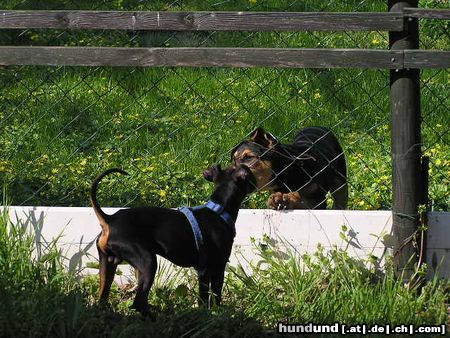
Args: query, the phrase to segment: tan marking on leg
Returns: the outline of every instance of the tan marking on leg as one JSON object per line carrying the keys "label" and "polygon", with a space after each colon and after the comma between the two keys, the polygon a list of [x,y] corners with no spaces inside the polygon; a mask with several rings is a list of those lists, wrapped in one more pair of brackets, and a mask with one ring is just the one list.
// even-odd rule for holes
{"label": "tan marking on leg", "polygon": [[109,225],[105,223],[101,223],[102,231],[102,232],[98,241],[98,246],[101,250],[103,252],[106,254],[107,247],[109,236]]}

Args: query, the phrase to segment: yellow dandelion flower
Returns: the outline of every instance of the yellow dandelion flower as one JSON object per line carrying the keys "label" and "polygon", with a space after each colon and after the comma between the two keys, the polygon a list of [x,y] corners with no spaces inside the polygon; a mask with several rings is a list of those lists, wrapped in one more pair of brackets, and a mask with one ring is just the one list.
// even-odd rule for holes
{"label": "yellow dandelion flower", "polygon": [[314,95],[314,99],[316,99],[316,100],[321,98],[321,94],[318,92],[317,91]]}
{"label": "yellow dandelion flower", "polygon": [[167,191],[162,189],[158,191],[158,195],[159,195],[161,200],[162,200],[166,199],[167,195]]}

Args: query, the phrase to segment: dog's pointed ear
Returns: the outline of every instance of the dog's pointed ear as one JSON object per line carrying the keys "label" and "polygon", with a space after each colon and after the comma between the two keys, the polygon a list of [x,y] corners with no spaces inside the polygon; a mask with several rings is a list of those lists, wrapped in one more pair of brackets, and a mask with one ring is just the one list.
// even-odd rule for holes
{"label": "dog's pointed ear", "polygon": [[220,164],[214,164],[214,165],[207,169],[203,172],[203,175],[205,179],[211,182],[215,182],[221,170],[221,168]]}
{"label": "dog's pointed ear", "polygon": [[271,134],[266,132],[263,128],[259,127],[257,129],[253,131],[250,137],[250,140],[266,148],[271,148],[275,146],[278,142],[278,140]]}

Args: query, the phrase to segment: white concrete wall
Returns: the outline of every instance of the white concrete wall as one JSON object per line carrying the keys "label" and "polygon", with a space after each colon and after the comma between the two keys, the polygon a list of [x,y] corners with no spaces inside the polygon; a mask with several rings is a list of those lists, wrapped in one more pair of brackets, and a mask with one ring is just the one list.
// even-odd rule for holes
{"label": "white concrete wall", "polygon": [[433,212],[428,215],[429,229],[427,239],[426,260],[429,268],[428,273],[428,277],[435,275],[448,279],[450,279],[450,212]]}
{"label": "white concrete wall", "polygon": [[[390,211],[339,211],[331,210],[319,211],[297,210],[293,211],[249,210],[242,209],[239,214],[236,225],[237,232],[230,264],[235,265],[239,262],[245,267],[251,262],[259,261],[250,238],[255,238],[257,244],[266,235],[275,240],[281,251],[287,246],[301,254],[315,252],[319,243],[327,249],[334,245],[341,248],[347,248],[350,255],[364,259],[369,255],[374,255],[380,258],[393,247],[391,234],[392,220]],[[93,241],[101,230],[92,208],[36,207],[9,207],[10,220],[15,223],[19,220],[32,226],[43,242],[61,236],[58,240],[59,246],[70,260],[70,268],[74,269],[84,265],[89,261],[97,261],[97,252]],[[438,275],[445,278],[450,278],[450,213],[440,213],[429,214],[429,225],[427,255],[427,261],[432,271],[439,265]],[[347,228],[347,240],[343,240],[340,236],[344,224]],[[130,271],[125,267],[121,267],[126,277],[118,282],[124,282],[130,275]],[[104,208],[106,213],[114,213],[117,208]],[[85,251],[88,257],[79,253]],[[87,272],[97,272],[88,269]]]}

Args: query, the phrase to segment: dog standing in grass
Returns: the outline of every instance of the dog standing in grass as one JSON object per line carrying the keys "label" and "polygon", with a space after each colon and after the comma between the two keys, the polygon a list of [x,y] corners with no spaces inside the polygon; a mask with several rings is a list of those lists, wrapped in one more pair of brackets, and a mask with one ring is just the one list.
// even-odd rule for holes
{"label": "dog standing in grass", "polygon": [[321,127],[308,127],[299,131],[291,144],[281,144],[274,136],[260,128],[256,129],[252,134],[249,140],[245,140],[236,146],[231,152],[231,160],[236,165],[246,164],[256,177],[258,190],[268,190],[272,193],[267,202],[268,207],[275,209],[326,209],[326,194],[330,193],[334,202],[333,209],[346,209],[348,201],[348,192],[345,155],[337,138],[329,129]]}
{"label": "dog standing in grass", "polygon": [[192,208],[188,213],[175,209],[148,207],[122,209],[112,215],[108,215],[102,211],[96,197],[97,188],[102,178],[112,173],[127,174],[122,169],[109,169],[95,179],[91,188],[91,202],[102,229],[96,243],[99,254],[100,270],[100,299],[107,301],[117,266],[123,259],[136,269],[138,280],[135,297],[132,307],[144,314],[149,313],[148,294],[153,283],[157,267],[157,254],[182,267],[195,267],[198,273],[199,285],[199,303],[209,305],[209,289],[215,295],[215,304],[220,305],[225,266],[231,253],[235,232],[235,223],[241,203],[246,195],[254,190],[256,186],[255,178],[249,168],[245,166],[232,167],[222,170],[218,164],[204,171],[204,178],[215,183],[215,188],[208,203],[204,206]]}

